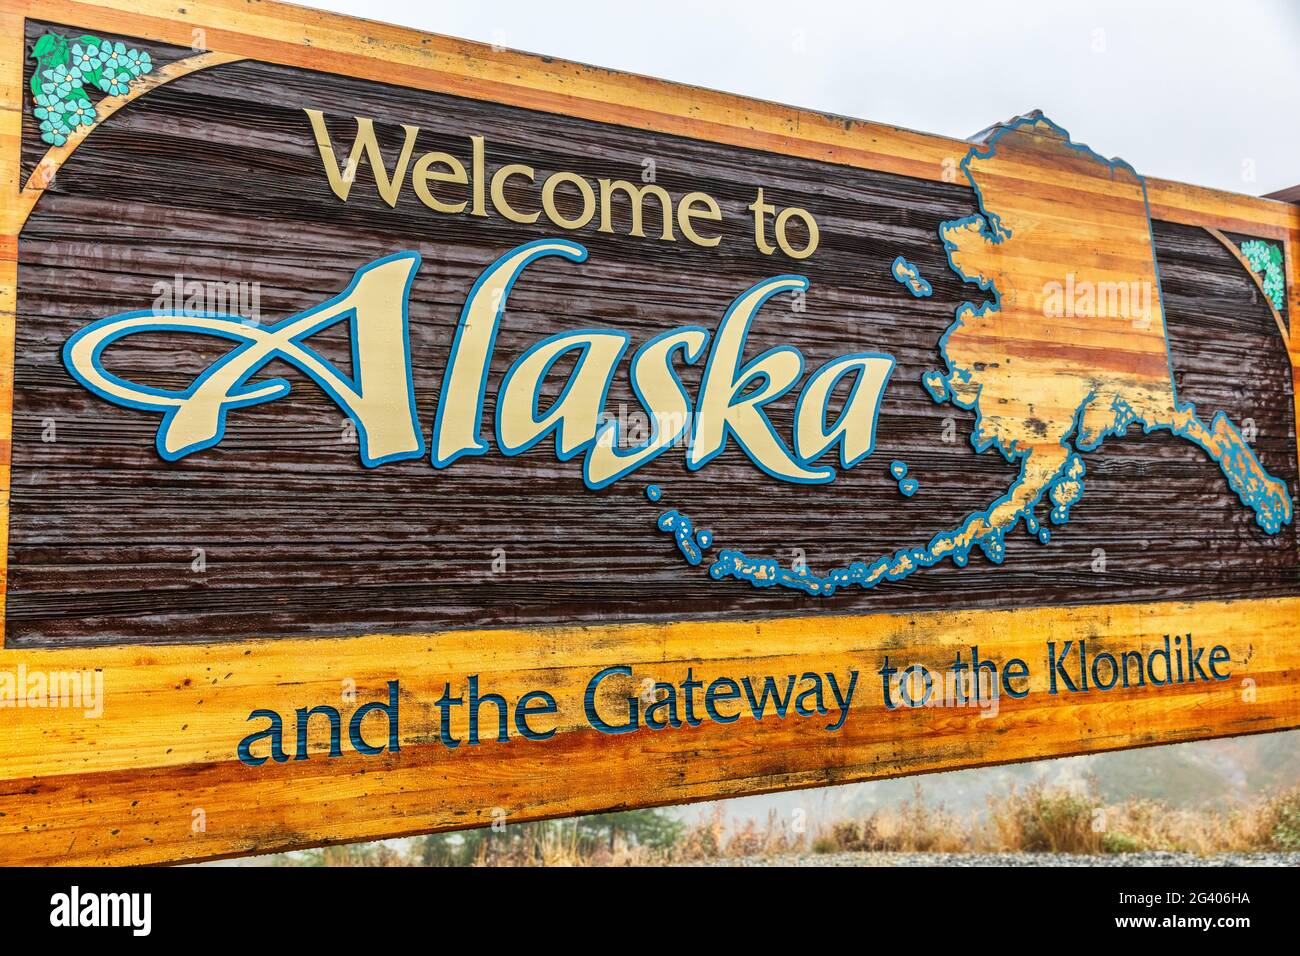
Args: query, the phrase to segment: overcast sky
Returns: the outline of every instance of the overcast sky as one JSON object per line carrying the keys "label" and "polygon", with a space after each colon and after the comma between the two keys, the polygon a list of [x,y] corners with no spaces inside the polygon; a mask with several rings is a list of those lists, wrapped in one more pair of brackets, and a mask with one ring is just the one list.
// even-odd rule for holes
{"label": "overcast sky", "polygon": [[1145,174],[1257,195],[1300,184],[1300,0],[1235,0],[1231,2],[995,2],[920,0],[899,3],[763,0],[651,0],[633,3],[593,0],[310,0],[310,6],[764,99],[962,138],[1004,119],[1039,108],[1103,155],[1123,157]]}

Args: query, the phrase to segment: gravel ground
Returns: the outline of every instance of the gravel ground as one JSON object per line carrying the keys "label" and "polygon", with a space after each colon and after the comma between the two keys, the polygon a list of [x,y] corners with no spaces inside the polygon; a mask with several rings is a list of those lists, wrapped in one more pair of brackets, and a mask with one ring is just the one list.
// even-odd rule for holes
{"label": "gravel ground", "polygon": [[1139,853],[1096,855],[1008,853],[998,854],[972,853],[951,854],[937,853],[890,853],[846,852],[826,854],[793,854],[766,858],[756,857],[711,861],[688,865],[757,867],[778,866],[817,867],[889,866],[910,867],[923,866],[994,867],[1025,866],[1053,867],[1070,866],[1115,867],[1215,867],[1235,866],[1288,867],[1300,866],[1300,853],[1231,853],[1202,857],[1186,853],[1152,851]]}

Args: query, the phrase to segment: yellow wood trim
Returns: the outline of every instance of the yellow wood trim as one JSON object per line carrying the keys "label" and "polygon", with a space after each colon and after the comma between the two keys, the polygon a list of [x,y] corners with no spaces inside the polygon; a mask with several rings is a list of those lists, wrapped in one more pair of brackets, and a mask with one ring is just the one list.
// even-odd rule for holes
{"label": "yellow wood trim", "polygon": [[[216,856],[479,825],[500,805],[516,820],[798,787],[1300,726],[1300,598],[1225,602],[1172,602],[1078,607],[687,623],[299,640],[279,638],[210,645],[0,649],[0,669],[99,669],[111,694],[99,721],[62,708],[0,710],[0,861],[30,863],[151,862]],[[930,180],[944,179],[944,161],[963,157],[967,142],[786,107],[258,0],[0,0],[0,188],[19,198],[24,17],[188,47],[198,41],[216,57],[256,59]],[[864,695],[875,688],[867,664],[884,650],[915,660],[936,660],[969,642],[999,657],[1033,653],[1049,636],[1103,641],[1111,651],[1149,647],[1164,634],[1187,631],[1229,643],[1237,667],[1258,686],[1248,702],[1236,680],[1209,689],[1004,701],[1004,719],[980,725],[978,715],[935,708],[894,719],[874,710],[854,715],[842,736],[826,735],[815,722],[732,725],[730,730],[601,737],[569,720],[550,743],[486,745],[448,755],[427,737],[433,698],[443,683],[479,673],[495,693],[542,685],[566,694],[566,716],[580,675],[619,660],[663,679],[677,679],[688,666],[736,677],[861,665]],[[233,759],[249,710],[324,704],[350,678],[366,700],[393,677],[403,681],[402,759],[313,758],[253,770]],[[1293,316],[1300,313],[1299,206],[1148,178],[1148,198],[1154,218],[1285,241]],[[0,575],[7,561],[8,502],[19,215],[14,201],[6,202],[0,246]],[[1289,340],[1300,420],[1300,335]],[[195,808],[206,810],[206,832],[189,825]]]}
{"label": "yellow wood trim", "polygon": [[[48,21],[130,35],[183,46],[193,45],[200,30],[205,48],[284,65],[353,76],[697,138],[940,181],[945,177],[945,162],[959,161],[969,147],[968,142],[850,118],[790,107],[646,77],[507,50],[464,40],[262,0],[0,0],[0,8]],[[1149,178],[1146,182],[1154,218],[1278,237],[1300,221],[1300,209],[1286,203]]]}
{"label": "yellow wood trim", "polygon": [[4,225],[0,239],[0,654],[3,654],[6,603],[4,599],[8,570],[13,387],[17,290],[17,257],[20,226],[17,211],[20,188],[22,114],[27,104],[23,80],[23,65],[25,54],[24,11],[0,3],[0,189],[4,190],[5,201],[0,206],[0,222]]}
{"label": "yellow wood trim", "polygon": [[[1293,639],[1300,598],[1228,602],[1184,602],[716,622],[561,628],[324,640],[267,640],[236,644],[0,651],[0,670],[100,669],[106,694],[103,715],[92,721],[75,708],[7,709],[0,750],[0,861],[8,863],[138,863],[217,856],[485,824],[500,807],[512,821],[767,791],[1300,726],[1300,645]],[[828,718],[752,721],[613,736],[599,735],[582,722],[582,696],[590,675],[615,662],[630,665],[634,675],[610,685],[635,696],[643,678],[679,683],[690,667],[697,678],[859,670],[855,705],[840,731],[827,733]],[[234,750],[253,708],[272,708],[291,718],[285,746],[293,750],[292,714],[295,708],[338,702],[343,680],[355,681],[358,703],[383,696],[386,680],[400,679],[401,751],[397,756],[327,758],[323,738],[313,741],[309,759],[253,768],[237,763]],[[1046,691],[1045,641],[1087,640],[1093,649],[1151,651],[1167,635],[1191,631],[1204,647],[1222,640],[1232,653],[1232,679],[1219,683],[1050,696]],[[996,719],[982,718],[977,708],[925,708],[888,712],[880,705],[879,659],[938,667],[971,644],[992,659],[1024,658],[1033,666],[1029,698],[1001,700]],[[551,741],[495,743],[495,710],[487,708],[483,743],[450,751],[437,742],[434,701],[447,681],[462,693],[468,675],[479,674],[482,689],[512,698],[533,687],[554,692],[560,709]],[[206,831],[191,830],[193,810],[204,810]],[[601,709],[612,719],[617,702],[600,698]],[[451,730],[464,737],[464,717],[457,716]]]}

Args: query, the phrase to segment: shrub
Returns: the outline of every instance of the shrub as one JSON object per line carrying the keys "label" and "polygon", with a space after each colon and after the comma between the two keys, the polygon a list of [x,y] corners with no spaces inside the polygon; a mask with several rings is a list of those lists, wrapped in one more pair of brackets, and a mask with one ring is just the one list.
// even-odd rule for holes
{"label": "shrub", "polygon": [[1300,786],[1273,797],[1267,802],[1261,815],[1262,826],[1260,842],[1264,848],[1282,851],[1300,851]]}
{"label": "shrub", "polygon": [[990,801],[990,820],[997,848],[1010,851],[1093,854],[1101,851],[1102,831],[1093,824],[1100,804],[1091,795],[1062,790],[1052,790],[1036,784],[1021,792],[1013,791],[1001,802]]}

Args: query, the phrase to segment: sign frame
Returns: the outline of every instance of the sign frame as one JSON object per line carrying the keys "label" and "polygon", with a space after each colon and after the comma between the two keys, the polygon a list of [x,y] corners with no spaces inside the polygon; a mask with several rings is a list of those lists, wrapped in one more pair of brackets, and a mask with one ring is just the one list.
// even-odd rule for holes
{"label": "sign frame", "polygon": [[[511,822],[760,793],[942,770],[1300,727],[1300,598],[830,616],[457,632],[454,643],[420,635],[253,639],[227,644],[0,649],[0,672],[101,672],[110,703],[94,722],[75,709],[0,710],[0,862],[30,864],[137,864],[226,857],[486,825],[504,815]],[[41,192],[41,180],[74,152],[68,149],[20,179],[26,18],[188,47],[203,41],[190,69],[247,58],[928,180],[943,180],[946,159],[966,153],[967,143],[274,3],[233,0],[0,0],[0,95],[3,99],[0,185],[6,192],[0,265],[0,560],[6,563],[19,233]],[[1193,618],[1204,632],[1230,634],[1249,626],[1254,698],[1243,702],[1239,687],[1008,705],[996,727],[970,728],[971,716],[934,710],[907,725],[863,719],[834,737],[817,728],[776,724],[692,728],[689,737],[640,733],[597,738],[566,717],[545,744],[508,743],[456,754],[454,773],[419,736],[443,680],[476,672],[500,688],[582,686],[590,675],[616,662],[664,680],[680,680],[686,668],[737,674],[760,659],[768,674],[848,667],[884,647],[907,648],[919,655],[975,644],[1007,653],[1037,654],[1044,634],[1081,638],[1102,630],[1113,642],[1139,645]],[[268,706],[286,714],[337,693],[340,674],[353,680],[365,701],[402,675],[403,735],[401,753],[290,762],[267,770],[242,765],[234,755],[250,711]],[[1300,314],[1300,206],[1147,178],[1151,218],[1272,239],[1284,245],[1290,315]],[[1290,337],[1289,353],[1300,421],[1300,336]],[[185,73],[160,69],[153,86]]]}

